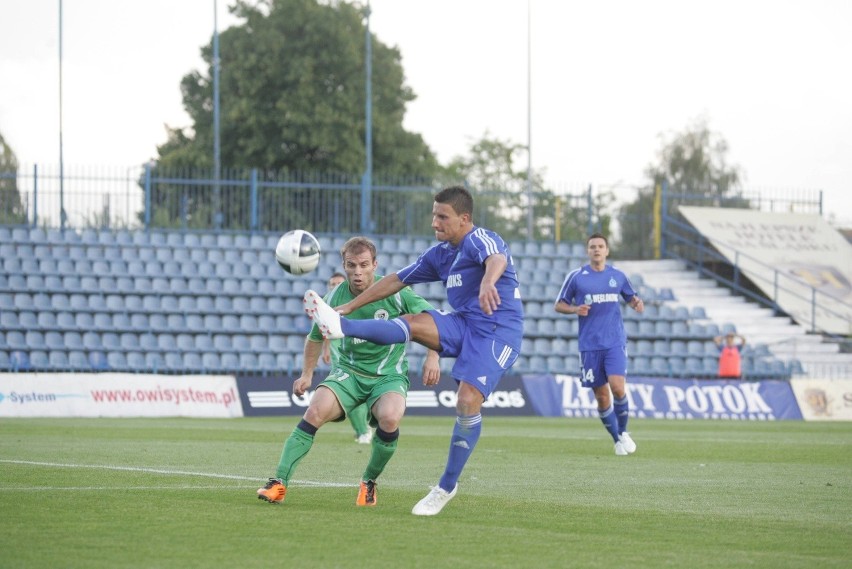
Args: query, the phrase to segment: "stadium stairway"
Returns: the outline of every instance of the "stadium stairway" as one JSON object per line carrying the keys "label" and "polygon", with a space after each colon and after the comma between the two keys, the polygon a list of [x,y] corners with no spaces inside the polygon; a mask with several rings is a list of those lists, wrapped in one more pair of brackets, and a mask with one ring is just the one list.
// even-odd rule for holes
{"label": "stadium stairway", "polygon": [[810,334],[806,328],[794,322],[788,317],[775,316],[772,310],[758,305],[734,294],[711,279],[701,278],[697,272],[687,268],[684,262],[674,260],[656,260],[652,261],[620,261],[613,264],[629,275],[640,275],[646,284],[652,287],[672,289],[674,299],[670,303],[674,306],[679,304],[689,308],[702,307],[709,321],[722,322],[721,332],[731,327],[746,338],[748,345],[765,344],[773,356],[787,363],[794,371],[794,375],[803,375],[809,377],[852,377],[852,354],[842,353],[838,344],[824,339],[822,335]]}

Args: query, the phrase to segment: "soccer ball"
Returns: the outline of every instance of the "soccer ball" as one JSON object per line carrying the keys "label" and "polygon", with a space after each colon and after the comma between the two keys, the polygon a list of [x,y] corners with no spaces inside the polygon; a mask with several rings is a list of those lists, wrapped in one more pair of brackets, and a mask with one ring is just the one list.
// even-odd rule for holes
{"label": "soccer ball", "polygon": [[277,243],[275,250],[275,257],[280,266],[286,271],[294,275],[301,275],[313,271],[319,264],[321,249],[318,241],[310,232],[303,230],[293,230],[284,234]]}

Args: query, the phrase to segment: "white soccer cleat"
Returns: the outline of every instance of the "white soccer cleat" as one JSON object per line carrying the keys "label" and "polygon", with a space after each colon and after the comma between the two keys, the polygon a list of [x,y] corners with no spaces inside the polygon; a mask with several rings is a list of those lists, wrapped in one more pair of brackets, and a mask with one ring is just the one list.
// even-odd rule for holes
{"label": "white soccer cleat", "polygon": [[355,437],[356,442],[360,444],[370,444],[372,441],[373,433],[371,428],[368,428],[368,432]]}
{"label": "white soccer cleat", "polygon": [[615,454],[618,456],[627,456],[628,452],[621,441],[617,441],[614,446]]}
{"label": "white soccer cleat", "polygon": [[631,438],[629,433],[625,431],[619,437],[619,441],[622,445],[625,451],[629,454],[635,453],[637,447],[635,443]]}
{"label": "white soccer cleat", "polygon": [[325,339],[339,339],[344,337],[340,323],[341,316],[323,300],[321,296],[310,288],[305,294],[303,300],[303,304],[306,314],[312,318],[319,328],[322,334]]}
{"label": "white soccer cleat", "polygon": [[418,502],[412,510],[412,514],[422,516],[430,516],[437,515],[443,508],[457,493],[458,485],[450,492],[447,492],[437,485],[431,489],[429,494]]}

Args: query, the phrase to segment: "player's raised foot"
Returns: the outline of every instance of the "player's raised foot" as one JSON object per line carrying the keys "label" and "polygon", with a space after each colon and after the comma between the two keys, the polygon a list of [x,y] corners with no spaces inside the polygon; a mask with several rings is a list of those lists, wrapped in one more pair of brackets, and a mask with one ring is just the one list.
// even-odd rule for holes
{"label": "player's raised foot", "polygon": [[285,485],[278,478],[270,478],[265,486],[257,490],[258,499],[263,500],[272,504],[279,504],[284,501],[287,489]]}
{"label": "player's raised foot", "polygon": [[371,444],[373,435],[371,428],[368,428],[368,432],[362,434],[355,437],[355,441],[359,444]]}
{"label": "player's raised foot", "polygon": [[372,480],[360,482],[359,492],[356,501],[356,506],[375,506],[377,502],[376,486],[376,482]]}
{"label": "player's raised foot", "polygon": [[321,296],[310,288],[305,294],[303,300],[303,305],[306,313],[317,325],[320,331],[325,339],[339,339],[345,337],[342,332],[340,320],[341,316],[323,300]]}
{"label": "player's raised foot", "polygon": [[444,491],[438,484],[430,490],[429,494],[418,502],[412,510],[412,514],[422,516],[430,516],[437,515],[443,508],[457,493],[458,485],[455,486],[451,492]]}
{"label": "player's raised foot", "polygon": [[615,443],[614,448],[615,454],[618,456],[624,456],[628,455],[628,453],[623,444],[620,440]]}
{"label": "player's raised foot", "polygon": [[631,438],[629,433],[625,431],[619,435],[619,442],[621,442],[624,449],[629,455],[635,452],[637,447],[635,443]]}

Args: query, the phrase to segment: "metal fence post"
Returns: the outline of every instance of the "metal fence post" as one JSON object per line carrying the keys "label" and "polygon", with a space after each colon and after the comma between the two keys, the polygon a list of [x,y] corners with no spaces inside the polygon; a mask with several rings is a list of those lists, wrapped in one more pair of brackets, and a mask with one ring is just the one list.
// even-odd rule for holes
{"label": "metal fence post", "polygon": [[36,163],[33,168],[33,212],[32,227],[36,227],[38,218],[38,167]]}
{"label": "metal fence post", "polygon": [[151,217],[151,163],[146,163],[144,173],[144,226],[146,230],[150,229]]}
{"label": "metal fence post", "polygon": [[258,198],[257,194],[258,190],[257,183],[257,168],[252,168],[250,175],[250,227],[251,231],[256,231],[258,227]]}

